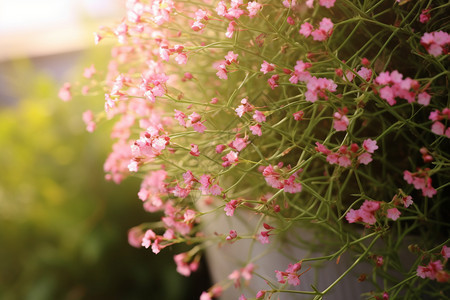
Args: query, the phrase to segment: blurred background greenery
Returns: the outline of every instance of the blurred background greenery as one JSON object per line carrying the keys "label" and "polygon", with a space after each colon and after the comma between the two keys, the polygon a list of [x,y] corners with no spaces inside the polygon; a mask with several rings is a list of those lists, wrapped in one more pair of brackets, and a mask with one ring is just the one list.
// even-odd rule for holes
{"label": "blurred background greenery", "polygon": [[[143,222],[151,221],[151,216],[143,211],[141,202],[136,196],[139,186],[139,180],[128,179],[119,186],[104,180],[103,164],[112,143],[109,138],[107,125],[101,123],[94,134],[87,133],[81,118],[82,112],[96,102],[102,107],[102,96],[76,98],[65,104],[56,97],[61,84],[48,74],[36,71],[34,61],[22,59],[0,64],[0,73],[10,90],[9,95],[16,95],[18,100],[0,106],[0,299],[197,299],[203,290],[210,285],[205,266],[188,279],[176,273],[172,256],[186,249],[169,248],[157,255],[146,249],[137,249],[128,245],[127,238],[128,229]],[[85,56],[78,54],[69,57],[76,57],[78,66],[88,67],[93,61],[105,64],[105,49],[98,48]]]}

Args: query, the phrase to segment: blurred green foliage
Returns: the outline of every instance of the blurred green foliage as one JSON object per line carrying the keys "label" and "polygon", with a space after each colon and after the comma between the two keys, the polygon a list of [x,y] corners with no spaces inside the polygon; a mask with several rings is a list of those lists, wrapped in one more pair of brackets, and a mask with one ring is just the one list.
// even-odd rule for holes
{"label": "blurred green foliage", "polygon": [[93,135],[85,132],[81,117],[86,101],[100,101],[94,98],[73,99],[71,103],[64,103],[57,98],[58,86],[47,76],[34,73],[29,64],[22,62],[20,68],[14,70],[14,81],[22,81],[22,99],[15,107],[0,108],[0,299],[192,299],[197,299],[202,290],[210,286],[203,271],[187,279],[176,273],[172,256],[185,249],[171,249],[155,256],[150,250],[133,248],[127,244],[127,231],[131,227],[150,220],[149,214],[145,213],[136,195],[139,182],[130,178],[119,186],[105,181],[102,166],[112,143],[108,138],[108,129],[102,124]]}

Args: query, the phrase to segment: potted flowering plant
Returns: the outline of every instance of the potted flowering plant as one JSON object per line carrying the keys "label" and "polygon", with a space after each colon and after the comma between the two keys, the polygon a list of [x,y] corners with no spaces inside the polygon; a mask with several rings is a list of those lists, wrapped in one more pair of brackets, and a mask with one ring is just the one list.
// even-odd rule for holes
{"label": "potted flowering plant", "polygon": [[[446,1],[376,1],[326,0],[312,1],[229,0],[182,1],[162,0],[148,1],[128,0],[126,4],[126,17],[118,24],[95,33],[96,43],[105,38],[117,39],[108,70],[98,72],[93,65],[85,71],[86,82],[78,83],[77,89],[105,99],[105,111],[95,114],[89,110],[82,115],[90,132],[101,122],[116,122],[110,137],[116,141],[104,166],[108,179],[119,183],[129,175],[143,178],[138,196],[147,212],[160,213],[162,221],[138,225],[130,230],[129,239],[132,246],[149,248],[156,254],[177,243],[191,245],[191,250],[174,256],[178,272],[186,276],[195,270],[205,249],[239,249],[229,254],[207,254],[222,267],[210,267],[215,283],[200,299],[222,298],[259,299],[301,297],[320,299],[334,293],[336,299],[358,298],[362,292],[370,299],[416,299],[448,297],[450,274],[447,269],[449,234],[448,209],[449,147],[448,52],[450,41],[446,11],[450,7]],[[68,101],[74,88],[68,83],[60,91],[61,98]],[[274,262],[273,253],[284,258],[282,263]],[[229,272],[219,279],[218,271],[223,267]]]}

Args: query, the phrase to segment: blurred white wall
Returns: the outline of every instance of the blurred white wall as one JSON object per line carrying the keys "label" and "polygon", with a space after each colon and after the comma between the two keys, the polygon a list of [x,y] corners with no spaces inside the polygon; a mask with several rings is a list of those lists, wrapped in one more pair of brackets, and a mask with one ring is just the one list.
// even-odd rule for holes
{"label": "blurred white wall", "polygon": [[11,62],[18,59],[27,58],[32,64],[34,71],[44,72],[60,83],[64,82],[71,69],[77,62],[86,48],[94,46],[94,33],[100,25],[113,26],[124,14],[124,0],[0,0],[0,106],[16,104],[20,97],[16,92],[27,88],[27,83],[19,81],[11,72]]}
{"label": "blurred white wall", "polygon": [[82,49],[93,44],[93,33],[100,24],[108,25],[120,16],[124,0],[0,0],[0,61],[18,57],[43,56]]}

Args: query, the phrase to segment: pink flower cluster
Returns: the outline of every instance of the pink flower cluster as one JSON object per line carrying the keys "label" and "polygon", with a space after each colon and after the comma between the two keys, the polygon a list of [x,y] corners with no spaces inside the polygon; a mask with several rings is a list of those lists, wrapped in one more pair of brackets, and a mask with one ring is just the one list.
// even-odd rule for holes
{"label": "pink flower cluster", "polygon": [[376,213],[382,209],[386,209],[386,214],[387,218],[395,221],[400,217],[401,213],[396,207],[386,208],[390,205],[376,201],[365,200],[365,201],[358,210],[350,209],[346,215],[346,220],[350,223],[361,222],[367,225],[371,225],[375,224],[377,220]]}
{"label": "pink flower cluster", "polygon": [[449,138],[450,138],[450,127],[446,127],[442,122],[444,120],[450,120],[450,108],[445,108],[441,111],[437,110],[432,111],[429,116],[429,119],[433,121],[432,127],[431,128],[432,132],[438,135],[443,135]]}
{"label": "pink flower cluster", "polygon": [[197,257],[193,259],[195,260],[190,261],[191,259],[190,255],[187,254],[189,253],[181,253],[174,256],[174,260],[176,264],[177,268],[177,272],[182,275],[187,277],[190,276],[191,272],[195,272],[198,269],[199,265],[199,258]]}
{"label": "pink flower cluster", "polygon": [[395,98],[399,98],[404,99],[411,103],[415,102],[417,96],[417,102],[425,106],[429,105],[431,97],[427,92],[419,90],[420,86],[418,82],[408,77],[403,80],[403,75],[396,70],[390,72],[388,71],[380,73],[375,79],[374,81],[377,86],[380,87],[378,92],[381,98],[387,101],[389,105],[393,106],[396,102]]}
{"label": "pink flower cluster", "polygon": [[300,34],[307,38],[307,37],[312,36],[314,41],[324,41],[330,37],[333,31],[333,27],[334,25],[330,18],[324,18],[320,21],[318,29],[316,29],[308,22],[304,22],[301,26],[300,30],[299,31]]}
{"label": "pink flower cluster", "polygon": [[325,155],[328,163],[332,164],[337,164],[342,167],[346,168],[351,166],[352,162],[356,160],[357,163],[366,165],[372,161],[372,155],[378,148],[376,141],[369,139],[364,140],[361,148],[355,143],[351,144],[350,149],[347,145],[342,145],[336,152],[330,151],[325,145],[316,142],[315,150]]}
{"label": "pink flower cluster", "polygon": [[450,257],[450,248],[444,245],[439,255],[444,259],[444,264],[440,259],[435,260],[431,260],[427,265],[419,265],[416,271],[416,275],[424,279],[427,278],[438,281],[443,283],[450,282],[450,274],[448,271],[444,270],[444,266],[447,262]]}
{"label": "pink flower cluster", "polygon": [[300,285],[300,276],[307,272],[310,268],[300,274],[297,272],[300,271],[302,266],[302,262],[299,262],[294,264],[289,264],[287,269],[284,271],[280,271],[276,270],[276,276],[279,283],[285,284],[286,282],[289,284],[296,286]]}
{"label": "pink flower cluster", "polygon": [[238,270],[234,270],[227,278],[234,281],[234,285],[236,288],[240,287],[241,283],[240,284],[240,279],[243,278],[247,284],[251,280],[253,276],[253,272],[255,267],[254,264],[251,263]]}
{"label": "pink flower cluster", "polygon": [[450,43],[450,36],[447,32],[441,31],[435,31],[437,32],[426,33],[422,36],[420,42],[422,46],[426,49],[428,53],[436,57],[443,54],[447,54],[449,50],[448,47]]}
{"label": "pink flower cluster", "polygon": [[[284,179],[283,172],[282,168],[282,164],[277,165],[279,166],[274,167],[270,165],[264,168],[262,172],[263,175],[267,184],[274,188],[281,189],[285,191],[283,192],[290,193],[298,193],[302,191],[302,186],[300,182],[295,181],[298,176],[299,171],[292,173],[294,174],[289,175],[288,179]],[[288,168],[287,172],[289,170],[289,166]]]}
{"label": "pink flower cluster", "polygon": [[432,180],[430,176],[430,171],[429,167],[424,169],[418,169],[417,172],[412,173],[406,170],[404,172],[404,180],[409,184],[413,184],[416,190],[422,190],[422,195],[431,198],[438,192],[432,187]]}
{"label": "pink flower cluster", "polygon": [[223,61],[217,62],[214,67],[218,70],[216,74],[220,79],[224,79],[224,80],[228,79],[228,75],[226,74],[230,71],[227,68],[233,63],[239,64],[237,60],[238,54],[235,54],[233,51],[229,51],[227,55],[225,56],[225,60]]}
{"label": "pink flower cluster", "polygon": [[231,38],[235,30],[235,27],[237,24],[235,20],[239,19],[243,15],[247,14],[251,18],[257,15],[258,12],[262,9],[262,5],[255,1],[248,2],[247,6],[248,14],[241,8],[243,5],[243,0],[231,0],[231,6],[227,8],[225,1],[220,1],[215,9],[218,15],[224,17],[230,21],[227,30],[226,34],[225,34],[227,38]]}
{"label": "pink flower cluster", "polygon": [[349,124],[349,120],[347,116],[345,115],[349,112],[348,111],[347,107],[345,107],[341,109],[337,109],[339,110],[333,114],[334,121],[333,126],[336,131],[346,131]]}
{"label": "pink flower cluster", "polygon": [[149,127],[142,137],[135,141],[131,148],[132,159],[130,161],[128,168],[130,172],[137,172],[138,168],[141,164],[154,158],[157,156],[159,156],[169,143],[170,139],[166,134],[162,132],[162,127]]}
{"label": "pink flower cluster", "polygon": [[[180,125],[186,128],[191,127],[196,131],[200,133],[202,133],[206,130],[206,126],[202,123],[206,122],[203,120],[202,122],[202,117],[198,113],[194,112],[188,116],[187,116],[182,112],[178,110],[174,109],[175,113],[174,118],[178,121]],[[187,118],[189,120],[184,120]]]}
{"label": "pink flower cluster", "polygon": [[336,83],[332,79],[324,78],[317,78],[316,76],[312,76],[308,70],[312,66],[311,63],[306,63],[301,60],[298,60],[294,69],[294,71],[286,70],[290,75],[289,82],[296,85],[299,81],[306,83],[307,90],[305,93],[305,100],[313,103],[320,98],[326,100],[328,99],[327,92],[335,92],[337,88]]}
{"label": "pink flower cluster", "polygon": [[428,22],[431,18],[430,9],[423,9],[419,17],[419,21],[424,24]]}
{"label": "pink flower cluster", "polygon": [[261,231],[258,236],[258,240],[259,240],[261,244],[266,244],[270,243],[269,238],[271,231],[275,229],[275,228],[266,223],[263,223],[263,226],[266,230]]}

